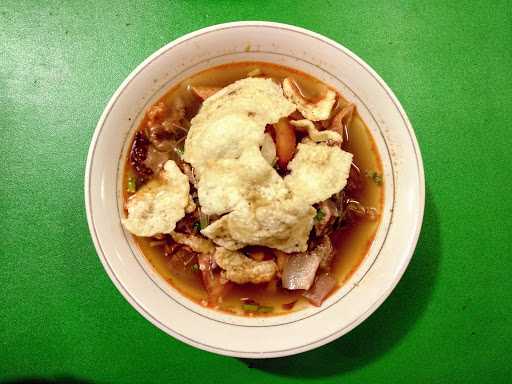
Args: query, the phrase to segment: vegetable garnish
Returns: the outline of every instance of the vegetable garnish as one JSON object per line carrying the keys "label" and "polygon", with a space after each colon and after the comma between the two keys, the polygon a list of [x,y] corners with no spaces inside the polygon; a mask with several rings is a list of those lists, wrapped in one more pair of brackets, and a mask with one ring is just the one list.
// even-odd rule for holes
{"label": "vegetable garnish", "polygon": [[242,304],[242,309],[247,312],[251,312],[268,313],[272,312],[274,309],[273,307],[269,306],[263,306],[256,304]]}
{"label": "vegetable garnish", "polygon": [[320,208],[318,210],[317,208],[316,216],[315,214],[314,220],[317,221],[317,222],[322,220],[325,216],[325,212]]}
{"label": "vegetable garnish", "polygon": [[262,305],[259,304],[255,301],[249,298],[243,298],[241,299],[242,303],[242,309],[247,312],[251,312],[268,313],[273,311],[275,307]]}
{"label": "vegetable garnish", "polygon": [[136,191],[136,178],[132,176],[128,178],[127,187],[127,191],[130,193],[135,193]]}
{"label": "vegetable garnish", "polygon": [[181,157],[183,157],[184,153],[184,150],[180,148],[176,147],[175,149],[174,147],[175,152]]}
{"label": "vegetable garnish", "polygon": [[207,227],[209,224],[209,216],[204,214],[201,211],[199,214],[199,220],[194,222],[193,227],[197,232],[199,232],[203,229]]}
{"label": "vegetable garnish", "polygon": [[242,308],[244,311],[251,312],[257,312],[259,307],[257,304],[242,304]]}
{"label": "vegetable garnish", "polygon": [[367,171],[366,170],[365,175],[371,179],[378,185],[382,185],[383,180],[382,175],[381,175],[375,171]]}
{"label": "vegetable garnish", "polygon": [[191,266],[191,270],[194,272],[200,271],[199,270],[199,266],[198,264],[194,264]]}
{"label": "vegetable garnish", "polygon": [[200,211],[199,218],[200,229],[202,229],[206,228],[209,224],[209,216],[204,214],[204,213]]}

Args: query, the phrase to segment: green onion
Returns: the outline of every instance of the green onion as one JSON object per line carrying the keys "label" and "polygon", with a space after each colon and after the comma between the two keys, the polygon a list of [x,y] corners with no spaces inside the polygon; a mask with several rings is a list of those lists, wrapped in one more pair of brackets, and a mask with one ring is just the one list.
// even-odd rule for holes
{"label": "green onion", "polygon": [[196,221],[195,223],[194,221],[193,228],[198,232],[202,229],[201,226],[200,222]]}
{"label": "green onion", "polygon": [[275,309],[274,308],[270,306],[262,306],[258,304],[254,303],[245,303],[247,304],[242,304],[242,309],[247,312],[252,312],[267,313],[271,312]]}
{"label": "green onion", "polygon": [[317,208],[316,216],[315,214],[314,220],[319,222],[320,221],[325,217],[325,215],[324,211],[320,208],[318,210]]}
{"label": "green onion", "polygon": [[209,216],[204,214],[200,211],[199,217],[200,229],[202,229],[206,228],[209,224]]}
{"label": "green onion", "polygon": [[242,304],[242,308],[244,311],[251,312],[257,312],[259,308],[259,306],[255,304]]}
{"label": "green onion", "polygon": [[127,191],[130,193],[135,193],[136,191],[136,178],[131,176],[131,177],[128,178],[127,187]]}
{"label": "green onion", "polygon": [[383,181],[383,179],[382,175],[381,175],[375,171],[367,171],[366,170],[365,175],[373,180],[377,185],[381,185]]}
{"label": "green onion", "polygon": [[180,148],[176,148],[178,147],[174,148],[175,152],[181,157],[183,157],[184,153],[184,150]]}
{"label": "green onion", "polygon": [[194,264],[191,266],[191,270],[194,272],[195,272],[199,271],[199,267],[198,264]]}

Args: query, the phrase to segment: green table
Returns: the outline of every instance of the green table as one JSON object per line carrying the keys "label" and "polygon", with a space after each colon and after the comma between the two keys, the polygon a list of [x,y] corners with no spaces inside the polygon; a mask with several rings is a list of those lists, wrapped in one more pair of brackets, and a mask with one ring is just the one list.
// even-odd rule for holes
{"label": "green table", "polygon": [[[0,380],[72,378],[95,383],[161,383],[165,382],[260,383],[324,382],[337,383],[503,383],[512,381],[512,251],[511,178],[512,78],[512,2],[446,2],[404,1],[373,4],[359,1],[277,1],[273,2],[201,1],[180,2],[44,1],[2,0],[0,10]],[[141,317],[119,294],[102,268],[89,236],[84,210],[83,179],[87,148],[97,121],[108,99],[125,77],[148,55],[176,37],[204,26],[234,20],[272,20],[303,26],[335,39],[362,57],[386,80],[401,101],[414,126],[424,157],[427,186],[426,209],[422,235],[409,268],[391,297],[369,319],[346,336],[322,348],[293,357],[263,361],[250,361],[213,355],[188,346],[164,334]]]}

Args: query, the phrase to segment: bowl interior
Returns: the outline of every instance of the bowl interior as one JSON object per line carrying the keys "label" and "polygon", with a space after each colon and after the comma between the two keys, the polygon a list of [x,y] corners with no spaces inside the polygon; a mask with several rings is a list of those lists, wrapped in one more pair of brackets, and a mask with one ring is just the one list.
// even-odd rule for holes
{"label": "bowl interior", "polygon": [[[138,67],[123,83],[111,100],[98,124],[90,149],[86,174],[86,202],[90,229],[101,260],[113,281],[130,303],[143,315],[164,331],[197,347],[219,353],[244,357],[273,357],[296,353],[319,346],[345,333],[367,317],[387,296],[399,279],[408,263],[418,236],[423,210],[423,177],[421,159],[411,127],[399,103],[383,81],[363,62],[341,46],[323,37],[304,30],[280,24],[247,22],[227,24],[204,29],[181,38],[159,50]],[[217,65],[240,61],[263,61],[284,65],[304,71],[331,85],[356,104],[360,114],[370,129],[379,151],[384,169],[385,184],[383,216],[376,237],[364,261],[346,283],[319,308],[312,307],[283,316],[256,318],[234,316],[202,307],[183,296],[160,277],[141,254],[130,235],[119,224],[122,213],[121,182],[122,167],[127,153],[129,139],[143,117],[145,110],[175,84],[200,71]]]}

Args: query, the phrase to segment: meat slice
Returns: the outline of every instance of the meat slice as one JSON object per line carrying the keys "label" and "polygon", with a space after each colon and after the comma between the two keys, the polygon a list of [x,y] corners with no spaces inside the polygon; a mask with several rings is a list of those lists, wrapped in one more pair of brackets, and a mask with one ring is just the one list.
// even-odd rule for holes
{"label": "meat slice", "polygon": [[186,111],[185,105],[181,98],[176,98],[171,106],[161,102],[153,106],[147,113],[146,132],[147,137],[152,146],[157,150],[163,152],[168,152],[177,147],[177,144],[185,139],[189,122],[185,119]]}
{"label": "meat slice", "polygon": [[137,176],[137,186],[144,184],[153,174],[153,172],[145,163],[148,153],[149,142],[146,136],[141,132],[137,132],[135,135],[130,154],[130,162]]}
{"label": "meat slice", "polygon": [[326,234],[329,234],[333,228],[333,224],[340,213],[338,208],[333,200],[329,199],[321,202],[319,205],[318,211],[321,215],[317,214],[318,219],[316,219],[315,226],[315,234],[319,237]]}
{"label": "meat slice", "polygon": [[215,266],[215,262],[212,254],[200,253],[197,256],[199,267],[200,269],[204,287],[207,292],[208,298],[208,304],[211,306],[215,306],[222,301],[222,300],[232,287],[232,284],[222,278],[218,270],[214,272]]}
{"label": "meat slice", "polygon": [[171,158],[170,154],[167,152],[161,152],[151,145],[150,145],[147,152],[147,156],[143,164],[148,168],[155,174],[156,174],[162,169],[165,162]]}
{"label": "meat slice", "polygon": [[317,277],[314,284],[311,289],[310,289],[302,295],[315,306],[321,306],[326,297],[331,293],[336,286],[337,283],[335,278],[328,274],[325,273]]}
{"label": "meat slice", "polygon": [[288,289],[293,290],[302,289],[306,290],[310,288],[313,283],[317,270],[320,264],[321,258],[317,255],[306,252],[304,253],[298,253],[290,255],[282,273],[282,287]]}
{"label": "meat slice", "polygon": [[311,254],[313,253],[320,258],[320,268],[324,270],[330,270],[331,266],[334,255],[334,251],[331,240],[330,240],[329,236],[323,236],[319,241],[314,249],[309,253]]}
{"label": "meat slice", "polygon": [[316,247],[307,252],[293,254],[289,256],[282,273],[282,286],[287,289],[293,290],[300,289],[306,290],[310,289],[315,279],[316,273],[320,266],[323,269],[329,269],[333,255],[333,248],[330,240],[328,236],[324,236],[316,246]]}

